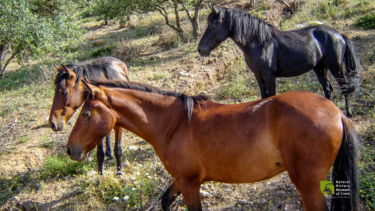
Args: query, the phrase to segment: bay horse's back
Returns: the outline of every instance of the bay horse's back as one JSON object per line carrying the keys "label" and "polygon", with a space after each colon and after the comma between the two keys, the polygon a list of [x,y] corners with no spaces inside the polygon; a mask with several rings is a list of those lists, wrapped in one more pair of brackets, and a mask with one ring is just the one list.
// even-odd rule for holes
{"label": "bay horse's back", "polygon": [[[108,56],[106,57],[102,57],[98,59],[92,61],[92,64],[95,65],[101,66],[107,68],[111,68],[117,72],[118,74],[119,75],[115,78],[112,80],[125,80],[129,81],[128,75],[128,71],[127,66],[124,62],[114,57],[110,57]],[[120,75],[120,79],[116,78]],[[110,79],[111,79],[109,75],[108,77]],[[125,76],[123,77],[122,78],[121,76]]]}

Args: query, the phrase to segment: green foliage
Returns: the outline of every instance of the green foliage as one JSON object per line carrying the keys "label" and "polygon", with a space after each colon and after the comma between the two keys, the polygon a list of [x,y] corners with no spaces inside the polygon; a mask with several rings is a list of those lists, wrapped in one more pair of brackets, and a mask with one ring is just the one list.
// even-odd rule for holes
{"label": "green foliage", "polygon": [[48,157],[46,158],[45,163],[41,172],[41,177],[44,178],[55,176],[63,176],[74,175],[83,174],[87,172],[88,170],[92,168],[87,165],[88,161],[77,162],[70,159],[69,157],[61,155],[56,155],[58,156],[54,156]]}
{"label": "green foliage", "polygon": [[361,198],[365,199],[366,203],[366,206],[370,209],[375,209],[375,172],[373,171],[369,171],[371,172],[363,172],[360,177],[360,194]]}
{"label": "green foliage", "polygon": [[361,27],[365,29],[375,29],[375,13],[371,13],[373,14],[368,14],[364,16],[359,18],[356,22],[356,26]]}
{"label": "green foliage", "polygon": [[220,99],[226,99],[231,98],[240,99],[246,96],[250,93],[250,90],[247,84],[242,75],[238,74],[236,74],[229,77],[231,77],[231,78],[228,82],[222,85],[220,90],[218,94]]}
{"label": "green foliage", "polygon": [[91,54],[92,57],[109,56],[110,55],[113,53],[113,49],[115,49],[115,46],[103,46],[105,47],[101,47],[93,51]]}
{"label": "green foliage", "polygon": [[28,139],[29,141],[29,138],[25,136],[24,136],[22,137],[21,137],[19,141],[21,143],[25,143]]}
{"label": "green foliage", "polygon": [[63,13],[45,15],[45,17],[39,14],[49,7],[36,7],[32,4],[33,2],[18,0],[4,0],[0,2],[0,12],[1,16],[0,21],[0,65],[0,81],[9,61],[14,58],[18,58],[20,61],[25,60],[31,57],[38,58],[49,52],[56,50],[66,45],[65,40],[75,40],[81,37],[81,33],[76,20],[70,15],[66,15]]}
{"label": "green foliage", "polygon": [[100,19],[104,20],[116,18],[121,18],[124,16],[129,16],[131,9],[130,11],[132,1],[128,0],[114,0],[110,1],[106,0],[94,0],[91,9],[91,13],[95,15],[100,17]]}
{"label": "green foliage", "polygon": [[53,140],[52,142],[48,137],[44,136],[43,136],[40,142],[41,142],[42,146],[48,149],[53,149],[55,148],[55,144]]}

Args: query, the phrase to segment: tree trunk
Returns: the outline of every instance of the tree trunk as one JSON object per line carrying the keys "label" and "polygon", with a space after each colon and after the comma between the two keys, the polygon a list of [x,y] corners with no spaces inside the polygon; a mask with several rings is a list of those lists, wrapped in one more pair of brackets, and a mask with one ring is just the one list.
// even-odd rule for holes
{"label": "tree trunk", "polygon": [[203,1],[204,0],[199,0],[196,4],[194,10],[194,17],[191,17],[190,13],[188,9],[181,0],[179,0],[179,2],[183,7],[192,25],[192,30],[193,28],[192,34],[195,40],[196,39],[199,37],[200,33],[199,15],[199,11],[202,5]]}
{"label": "tree trunk", "polygon": [[255,4],[255,0],[250,0],[250,2],[249,7],[252,8],[253,8]]}
{"label": "tree trunk", "polygon": [[106,15],[105,18],[105,25],[109,25],[109,19]]}

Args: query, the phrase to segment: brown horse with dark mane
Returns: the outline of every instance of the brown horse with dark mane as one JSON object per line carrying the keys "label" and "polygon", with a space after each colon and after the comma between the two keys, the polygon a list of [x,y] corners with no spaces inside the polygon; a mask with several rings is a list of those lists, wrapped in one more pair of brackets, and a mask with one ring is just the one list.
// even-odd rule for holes
{"label": "brown horse with dark mane", "polygon": [[199,188],[202,183],[209,181],[232,183],[249,183],[265,180],[287,171],[300,194],[304,209],[308,211],[317,211],[328,210],[325,198],[320,189],[320,181],[325,181],[333,164],[333,181],[350,181],[351,194],[349,198],[334,197],[331,205],[333,210],[358,210],[359,197],[358,192],[357,151],[356,146],[358,139],[353,123],[329,100],[308,92],[291,92],[248,103],[227,105],[208,101],[205,96],[192,96],[161,90],[153,87],[132,82],[91,81],[88,85],[85,81],[87,97],[69,138],[66,151],[72,160],[81,161],[85,159],[88,153],[115,127],[122,127],[136,134],[151,144],[168,172],[176,179],[162,196],[162,209],[167,210],[177,194],[182,193],[189,211],[202,210]]}
{"label": "brown horse with dark mane", "polygon": [[[54,131],[60,131],[64,129],[66,123],[74,113],[83,103],[85,98],[84,93],[84,86],[80,79],[90,80],[91,79],[104,79],[128,81],[128,72],[126,64],[117,58],[111,57],[102,57],[95,60],[58,66],[60,67],[55,66],[58,72],[55,79],[55,93],[53,102],[50,113],[49,124]],[[121,157],[122,153],[121,144],[121,135],[122,131],[120,127],[115,127],[115,145],[114,150],[117,163],[117,171],[119,175],[121,171]],[[97,153],[98,165],[99,173],[102,174],[104,158],[103,142],[98,144]],[[105,154],[111,159],[113,159],[110,146],[110,136],[108,135],[106,139],[106,150]]]}

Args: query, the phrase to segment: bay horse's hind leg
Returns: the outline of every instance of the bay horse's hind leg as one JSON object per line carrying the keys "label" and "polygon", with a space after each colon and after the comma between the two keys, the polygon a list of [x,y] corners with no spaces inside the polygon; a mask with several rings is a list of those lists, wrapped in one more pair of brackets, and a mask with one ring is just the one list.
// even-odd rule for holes
{"label": "bay horse's hind leg", "polygon": [[329,99],[331,98],[331,94],[333,90],[333,89],[328,76],[328,69],[324,68],[326,67],[321,67],[317,66],[319,67],[314,68],[314,71],[322,87],[324,92],[325,98]]}
{"label": "bay horse's hind leg", "polygon": [[110,142],[110,133],[106,138],[106,150],[105,154],[108,158],[110,160],[114,159],[113,158],[111,151]]}
{"label": "bay horse's hind leg", "polygon": [[289,172],[289,175],[292,181],[295,185],[301,197],[303,207],[305,211],[327,211],[329,210],[323,193],[321,192],[320,187],[320,181],[326,180],[325,177],[318,178],[313,176],[312,172],[306,171],[304,172],[298,172],[294,174]]}
{"label": "bay horse's hind leg", "polygon": [[161,203],[163,211],[169,210],[168,209],[176,197],[181,193],[180,191],[177,183],[175,179],[171,185],[164,193],[162,197],[162,199]]}

